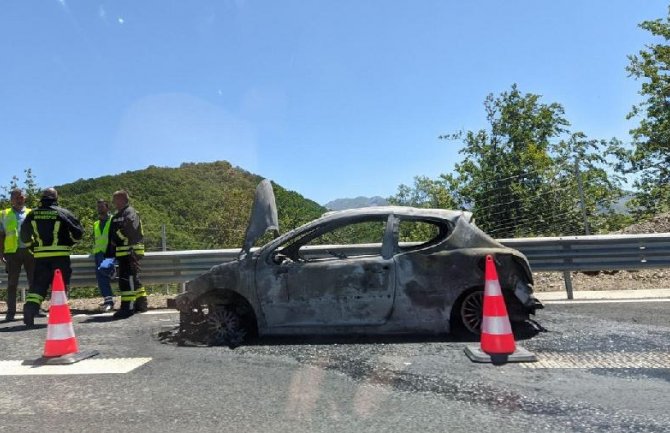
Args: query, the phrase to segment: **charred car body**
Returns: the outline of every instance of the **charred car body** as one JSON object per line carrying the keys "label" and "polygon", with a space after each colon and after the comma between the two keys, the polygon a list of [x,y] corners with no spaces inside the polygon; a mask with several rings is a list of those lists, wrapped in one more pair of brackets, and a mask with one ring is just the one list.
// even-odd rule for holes
{"label": "charred car body", "polygon": [[[457,327],[475,333],[479,332],[483,295],[485,256],[493,255],[511,321],[524,321],[542,305],[533,296],[533,280],[527,259],[518,251],[505,247],[476,227],[469,212],[392,206],[363,208],[328,213],[253,250],[250,246],[267,230],[278,230],[277,215],[271,184],[266,180],[259,185],[244,246],[237,260],[219,265],[188,283],[186,292],[178,296],[175,302],[181,313],[182,328],[205,326],[213,343],[237,345],[250,335],[446,333]],[[332,245],[336,240],[346,238],[365,239],[365,244]],[[402,242],[410,233],[412,239],[421,238],[421,242]]]}

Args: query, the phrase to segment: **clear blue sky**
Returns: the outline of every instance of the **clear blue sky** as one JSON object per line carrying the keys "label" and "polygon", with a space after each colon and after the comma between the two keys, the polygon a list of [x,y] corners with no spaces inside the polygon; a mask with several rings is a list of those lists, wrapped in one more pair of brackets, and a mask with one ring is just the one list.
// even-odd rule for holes
{"label": "clear blue sky", "polygon": [[401,183],[411,184],[415,175],[435,176],[452,170],[459,158],[460,143],[437,140],[439,134],[486,127],[482,102],[488,93],[501,93],[517,82],[521,91],[542,94],[544,103],[561,102],[574,129],[594,138],[617,137],[626,141],[632,124],[624,117],[638,97],[639,83],[626,76],[627,55],[638,52],[652,38],[636,26],[643,20],[667,17],[668,1],[594,0],[575,1],[335,0],[102,1],[80,0],[0,0],[0,185],[8,185],[12,175],[31,167],[41,187],[153,166],[177,166],[183,162],[226,160],[247,170],[269,178],[322,204],[335,198],[394,194]]}

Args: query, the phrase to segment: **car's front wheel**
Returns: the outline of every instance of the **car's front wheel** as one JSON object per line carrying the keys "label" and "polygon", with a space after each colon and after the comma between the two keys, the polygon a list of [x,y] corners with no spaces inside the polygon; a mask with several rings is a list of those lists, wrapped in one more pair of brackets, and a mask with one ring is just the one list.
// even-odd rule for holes
{"label": "car's front wheel", "polygon": [[227,298],[213,296],[203,297],[195,301],[186,312],[182,311],[180,319],[181,324],[180,329],[184,337],[192,340],[211,345],[226,345],[233,348],[238,346],[257,335],[255,316],[251,307],[247,301],[241,297],[232,295]]}
{"label": "car's front wheel", "polygon": [[247,329],[243,326],[242,319],[235,309],[233,305],[210,305],[208,309],[207,320],[210,336],[210,343],[214,345],[226,345],[232,347],[236,347],[242,344],[247,336]]}

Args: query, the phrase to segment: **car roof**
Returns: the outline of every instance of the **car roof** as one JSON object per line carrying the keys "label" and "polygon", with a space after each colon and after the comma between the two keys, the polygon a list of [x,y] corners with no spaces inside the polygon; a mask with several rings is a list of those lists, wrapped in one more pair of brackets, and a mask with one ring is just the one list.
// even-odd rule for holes
{"label": "car roof", "polygon": [[429,208],[419,208],[404,206],[375,206],[373,207],[366,207],[326,212],[319,219],[315,220],[321,222],[331,220],[354,218],[358,217],[392,214],[403,217],[421,218],[423,217],[446,220],[454,222],[460,217],[464,217],[469,222],[472,218],[471,212],[458,210],[435,209]]}

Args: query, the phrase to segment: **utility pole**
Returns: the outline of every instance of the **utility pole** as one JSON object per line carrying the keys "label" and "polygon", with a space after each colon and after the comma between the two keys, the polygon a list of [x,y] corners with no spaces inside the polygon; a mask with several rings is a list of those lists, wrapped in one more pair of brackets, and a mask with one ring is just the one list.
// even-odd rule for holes
{"label": "utility pole", "polygon": [[[167,249],[166,231],[166,227],[163,223],[161,229],[162,247],[162,251],[166,251]],[[169,284],[166,283],[164,289],[165,287],[165,293],[169,295]]]}

